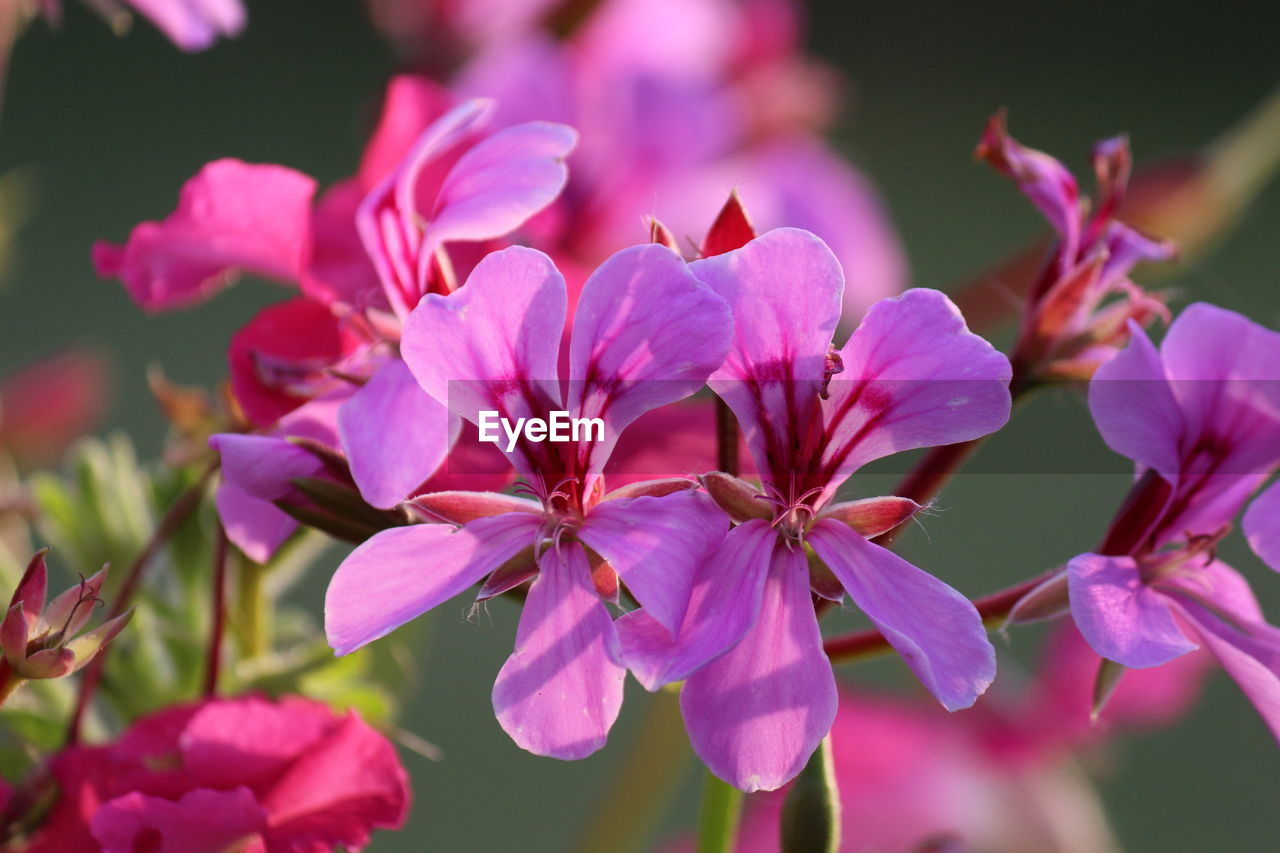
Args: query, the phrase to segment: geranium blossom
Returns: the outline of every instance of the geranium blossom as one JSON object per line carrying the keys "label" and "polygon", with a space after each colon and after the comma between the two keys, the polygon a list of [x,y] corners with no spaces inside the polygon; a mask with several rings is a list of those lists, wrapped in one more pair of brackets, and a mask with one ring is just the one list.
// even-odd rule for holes
{"label": "geranium blossom", "polygon": [[[718,776],[745,790],[777,788],[797,773],[830,726],[836,707],[835,682],[821,642],[810,594],[841,600],[846,590],[939,700],[951,710],[972,704],[994,677],[994,655],[976,610],[960,593],[867,539],[910,517],[917,505],[894,497],[853,504],[834,504],[835,491],[860,465],[901,450],[969,440],[1000,428],[1010,415],[1009,362],[982,339],[968,332],[953,305],[937,291],[915,290],[875,305],[841,351],[831,343],[841,313],[842,274],[838,263],[820,239],[804,231],[778,228],[739,249],[692,264],[691,271],[729,302],[736,320],[733,347],[709,384],[734,410],[749,445],[766,493],[744,492],[738,501],[720,500],[741,522],[699,571],[687,614],[676,631],[649,609],[626,615],[619,623],[625,660],[649,690],[685,678],[680,700],[695,751]],[[817,554],[818,565],[806,557],[806,545]]]}
{"label": "geranium blossom", "polygon": [[[1180,314],[1158,350],[1135,326],[1130,347],[1098,371],[1090,387],[1090,408],[1107,445],[1136,461],[1141,479],[1097,552],[1074,558],[1067,567],[1072,615],[1091,646],[1105,658],[1135,669],[1158,666],[1202,646],[1214,654],[1254,703],[1274,733],[1280,738],[1280,630],[1266,624],[1246,580],[1215,556],[1215,549],[1248,499],[1280,464],[1280,335],[1229,311],[1198,303]],[[1246,532],[1261,557],[1275,565],[1276,489],[1262,496],[1246,516]]]}
{"label": "geranium blossom", "polygon": [[136,719],[117,741],[103,746],[73,746],[54,756],[50,769],[60,793],[48,817],[21,849],[30,853],[131,853],[138,850],[216,852],[231,849],[264,853],[363,848],[375,828],[398,828],[406,817],[410,799],[408,779],[392,745],[352,711],[340,716],[321,703],[290,695],[274,702],[256,695],[176,706]]}
{"label": "geranium blossom", "polygon": [[1136,286],[1127,276],[1139,262],[1171,260],[1177,253],[1172,243],[1145,235],[1115,218],[1125,196],[1132,163],[1126,137],[1121,136],[1097,142],[1091,154],[1098,188],[1091,204],[1081,198],[1076,179],[1060,161],[1042,152],[1025,147],[1008,135],[1003,112],[989,120],[976,154],[1012,180],[1048,220],[1058,237],[1042,273],[1031,289],[1013,359],[1016,369],[1034,376],[1088,378],[1097,367],[1110,359],[1127,340],[1129,319],[1142,323],[1167,313],[1162,300]]}
{"label": "geranium blossom", "polygon": [[548,257],[534,250],[514,246],[486,256],[455,294],[428,294],[408,318],[400,347],[407,363],[425,392],[474,424],[486,410],[512,421],[566,410],[574,417],[602,418],[603,440],[553,443],[520,439],[507,455],[536,500],[484,493],[427,494],[417,503],[433,517],[461,525],[423,524],[383,531],[355,550],[336,572],[326,596],[326,632],[335,651],[344,655],[488,578],[480,597],[496,595],[534,578],[523,609],[514,652],[500,672],[493,691],[494,710],[501,725],[519,745],[535,753],[575,759],[600,749],[621,705],[624,674],[613,623],[603,599],[617,599],[619,582],[662,623],[674,629],[684,613],[695,568],[728,527],[718,509],[686,479],[656,481],[605,494],[601,473],[622,430],[643,413],[694,393],[724,358],[732,326],[724,300],[696,280],[679,257],[663,246],[647,245],[621,251],[604,263],[583,287],[573,322],[565,384],[556,366],[567,313],[566,284]]}

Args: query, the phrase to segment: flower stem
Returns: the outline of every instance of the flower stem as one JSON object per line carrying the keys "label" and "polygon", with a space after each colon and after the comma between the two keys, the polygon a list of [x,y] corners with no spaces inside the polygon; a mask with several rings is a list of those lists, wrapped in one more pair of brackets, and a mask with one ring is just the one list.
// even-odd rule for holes
{"label": "flower stem", "polygon": [[841,832],[839,794],[834,772],[830,734],[827,734],[788,790],[781,814],[780,839],[782,853],[838,853]]}
{"label": "flower stem", "polygon": [[700,807],[697,853],[730,853],[735,847],[743,798],[742,792],[717,778],[708,770],[706,772]]}
{"label": "flower stem", "polygon": [[24,680],[14,672],[5,659],[0,658],[0,705],[3,705],[14,692],[20,687]]}
{"label": "flower stem", "polygon": [[[199,506],[205,494],[206,487],[217,468],[217,462],[208,465],[193,484],[184,490],[161,518],[150,538],[131,565],[107,615],[107,620],[118,617],[127,610],[141,580],[144,570],[161,548],[183,523]],[[84,715],[100,680],[111,644],[99,652],[85,668],[75,708],[67,728],[66,742],[69,746],[78,742]]]}
{"label": "flower stem", "polygon": [[266,568],[252,561],[245,559],[240,561],[239,580],[237,594],[237,611],[241,652],[245,658],[254,658],[264,654],[269,650],[269,615],[263,585]]}
{"label": "flower stem", "polygon": [[204,696],[210,697],[216,694],[222,656],[222,646],[226,608],[225,603],[226,569],[228,554],[228,541],[224,527],[220,523],[216,526],[212,572],[212,603],[204,689]]}

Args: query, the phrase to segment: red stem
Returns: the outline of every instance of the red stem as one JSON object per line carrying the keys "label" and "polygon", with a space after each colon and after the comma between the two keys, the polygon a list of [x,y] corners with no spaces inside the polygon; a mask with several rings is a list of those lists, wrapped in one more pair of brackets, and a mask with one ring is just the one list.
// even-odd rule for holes
{"label": "red stem", "polygon": [[[150,539],[131,565],[107,615],[108,620],[122,614],[127,608],[140,583],[145,568],[164,544],[199,505],[204,495],[205,487],[217,468],[216,463],[211,463],[196,481],[182,493],[161,519]],[[108,644],[87,665],[81,680],[77,702],[67,729],[66,742],[69,746],[78,742],[84,715],[101,678],[108,652],[114,644]]]}
{"label": "red stem", "polygon": [[228,540],[223,526],[219,523],[216,528],[213,561],[213,580],[211,626],[207,652],[207,662],[203,694],[206,698],[215,696],[222,658],[222,641],[224,629],[226,608],[225,604],[226,572],[228,552]]}

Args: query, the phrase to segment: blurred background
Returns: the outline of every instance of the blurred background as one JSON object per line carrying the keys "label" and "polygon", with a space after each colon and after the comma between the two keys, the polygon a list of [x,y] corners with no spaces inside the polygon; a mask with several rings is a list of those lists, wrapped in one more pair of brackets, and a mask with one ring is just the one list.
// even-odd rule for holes
{"label": "blurred background", "polygon": [[[71,4],[57,33],[38,22],[15,48],[0,124],[0,174],[14,170],[26,191],[28,217],[10,246],[0,296],[0,373],[73,344],[100,348],[114,364],[114,398],[105,428],[131,432],[145,456],[158,455],[166,427],[145,385],[145,368],[159,363],[174,381],[211,386],[225,374],[224,347],[231,332],[282,291],[251,280],[196,310],[144,317],[116,283],[97,280],[88,257],[94,239],[121,241],[134,223],[168,214],[182,182],[210,159],[225,156],[290,165],[327,183],[351,172],[393,58],[356,0],[250,1],[246,34],[203,54],[183,55],[142,22],[122,40],[78,4]],[[810,8],[810,49],[848,76],[838,135],[839,146],[880,187],[906,247],[916,284],[946,289],[1001,259],[1043,231],[1041,220],[1012,186],[970,157],[984,120],[998,107],[1009,107],[1011,132],[1023,142],[1062,157],[1088,185],[1088,147],[1097,139],[1126,131],[1139,164],[1202,147],[1266,96],[1278,82],[1275,10],[1264,5],[1120,3],[851,4],[826,2]],[[404,725],[442,750],[441,762],[406,754],[417,800],[406,832],[376,836],[372,850],[562,850],[572,848],[618,776],[645,772],[629,755],[643,729],[671,716],[633,682],[608,748],[588,760],[565,764],[524,754],[499,729],[488,702],[492,679],[511,648],[517,608],[500,600],[468,623],[462,603],[433,612],[421,651],[422,675],[408,706]],[[984,449],[974,472],[960,477],[944,492],[938,513],[903,541],[905,555],[969,594],[979,595],[1043,570],[1094,544],[1128,485],[1128,474],[1098,441],[1080,398],[1063,392],[1039,397]],[[1087,762],[1124,850],[1274,851],[1280,800],[1280,753],[1253,709],[1226,676],[1216,672],[1195,710],[1175,728],[1119,739]],[[1267,188],[1227,237],[1159,283],[1280,327],[1280,185]],[[688,764],[663,824],[642,846],[658,846],[693,824],[698,777],[691,755],[678,749],[649,759]],[[1273,621],[1280,617],[1280,583],[1233,536],[1223,555],[1250,577]],[[839,670],[848,682],[915,689],[896,659]],[[1002,646],[1005,686],[1018,684],[1017,668],[1032,659],[1042,631],[1025,628]],[[305,585],[316,620],[329,571],[342,557],[335,548]],[[854,484],[858,494],[877,494],[895,478],[872,473]],[[858,620],[840,613],[826,629],[847,629]]]}

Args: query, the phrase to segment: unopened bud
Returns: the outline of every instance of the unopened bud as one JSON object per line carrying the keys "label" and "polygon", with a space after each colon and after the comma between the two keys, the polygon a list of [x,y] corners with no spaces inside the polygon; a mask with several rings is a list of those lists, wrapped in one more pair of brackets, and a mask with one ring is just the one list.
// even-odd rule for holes
{"label": "unopened bud", "polygon": [[908,498],[895,496],[882,496],[831,505],[820,514],[824,518],[831,518],[847,525],[865,538],[874,538],[890,531],[911,518],[922,509],[922,505]]}
{"label": "unopened bud", "polygon": [[1066,570],[1061,570],[1042,582],[1016,602],[1010,611],[1004,627],[1029,624],[1048,620],[1065,614],[1069,609],[1068,576]]}
{"label": "unopened bud", "polygon": [[705,489],[720,508],[736,521],[741,522],[753,519],[769,519],[773,513],[771,507],[756,488],[746,481],[718,470],[703,475],[701,479]]}

